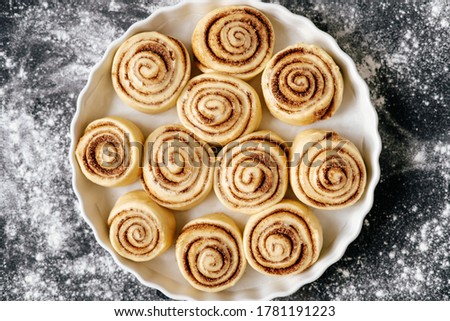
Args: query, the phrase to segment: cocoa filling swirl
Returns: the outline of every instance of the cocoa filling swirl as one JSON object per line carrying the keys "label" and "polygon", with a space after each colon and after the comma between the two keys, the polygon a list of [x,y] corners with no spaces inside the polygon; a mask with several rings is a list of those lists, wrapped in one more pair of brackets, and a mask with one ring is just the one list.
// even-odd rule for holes
{"label": "cocoa filling swirl", "polygon": [[269,86],[271,94],[278,103],[277,108],[288,114],[300,112],[306,110],[313,109],[316,119],[324,119],[330,117],[337,108],[341,98],[337,96],[338,92],[336,87],[337,83],[341,79],[337,79],[331,63],[328,59],[324,59],[319,53],[305,48],[291,48],[276,55],[270,65],[272,69],[269,81]]}
{"label": "cocoa filling swirl", "polygon": [[82,164],[87,171],[97,176],[107,178],[116,178],[120,177],[126,173],[132,160],[132,155],[130,152],[130,143],[127,135],[122,129],[112,122],[101,122],[93,126],[88,127],[84,135],[88,141],[83,151]]}
{"label": "cocoa filling swirl", "polygon": [[186,273],[190,280],[204,287],[219,287],[234,281],[238,277],[240,276],[243,264],[241,260],[243,259],[242,251],[236,238],[237,236],[223,226],[210,223],[199,223],[183,229],[181,233],[187,240],[183,248],[183,254],[182,263]]}
{"label": "cocoa filling swirl", "polygon": [[154,36],[131,43],[122,51],[118,52],[118,60],[117,69],[113,71],[113,75],[123,94],[132,100],[145,105],[151,105],[158,106],[163,104],[180,90],[182,85],[188,76],[187,69],[189,65],[187,61],[189,58],[186,53],[183,45],[177,40],[170,37]]}
{"label": "cocoa filling swirl", "polygon": [[270,205],[283,197],[286,191],[287,185],[287,167],[285,150],[285,146],[281,141],[273,140],[267,135],[260,135],[258,133],[248,135],[236,141],[229,144],[220,152],[219,157],[220,157],[216,171],[216,184],[215,186],[218,191],[218,197],[223,201],[225,205],[234,209],[242,211],[248,210],[253,212]]}
{"label": "cocoa filling swirl", "polygon": [[114,236],[120,245],[120,249],[119,250],[134,256],[147,256],[157,249],[160,243],[160,227],[157,221],[145,213],[136,209],[127,209],[116,214],[110,223]]}
{"label": "cocoa filling swirl", "polygon": [[[357,155],[349,147],[341,137],[334,133],[330,133],[322,139],[313,144],[302,154],[300,162],[295,168],[295,176],[298,180],[298,185],[303,193],[309,201],[317,206],[324,207],[332,205],[345,205],[353,202],[355,198],[359,197],[363,190],[365,185],[365,166],[361,158]],[[299,179],[303,177],[306,179]]]}
{"label": "cocoa filling swirl", "polygon": [[190,82],[187,88],[186,95],[183,95],[183,99],[179,102],[181,118],[185,126],[193,130],[204,139],[214,141],[221,140],[221,136],[225,135],[234,138],[238,137],[245,132],[252,118],[256,117],[256,102],[254,96],[244,88],[239,87],[239,83],[217,78],[202,77]]}
{"label": "cocoa filling swirl", "polygon": [[214,159],[214,154],[211,148],[206,144],[200,141],[191,133],[179,126],[172,127],[168,126],[158,134],[154,141],[147,143],[146,157],[147,157],[143,170],[142,180],[145,189],[152,199],[161,205],[184,205],[192,203],[203,195],[205,189],[205,185],[212,179],[212,171]]}
{"label": "cocoa filling swirl", "polygon": [[[274,39],[274,31],[270,21],[262,13],[255,9],[247,7],[240,7],[218,13],[211,17],[206,24],[203,30],[204,37],[203,41],[209,56],[208,58],[219,64],[212,69],[223,71],[231,67],[233,71],[244,74],[254,72],[263,68],[265,63],[272,55]],[[197,57],[200,62],[204,64],[204,59]],[[213,68],[207,64],[207,67]]]}
{"label": "cocoa filling swirl", "polygon": [[258,220],[252,227],[249,233],[249,244],[251,260],[258,265],[258,268],[263,270],[267,273],[274,275],[283,275],[301,272],[313,264],[318,254],[310,228],[305,220],[299,215],[294,212],[289,208],[273,211]]}

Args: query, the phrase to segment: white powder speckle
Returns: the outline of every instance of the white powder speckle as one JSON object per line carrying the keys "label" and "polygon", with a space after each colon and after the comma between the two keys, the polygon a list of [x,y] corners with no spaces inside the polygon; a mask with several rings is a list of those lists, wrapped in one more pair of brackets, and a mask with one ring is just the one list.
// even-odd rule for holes
{"label": "white powder speckle", "polygon": [[422,243],[419,244],[419,247],[420,251],[425,252],[428,250],[428,246],[427,244],[422,242]]}
{"label": "white powder speckle", "polygon": [[17,76],[20,79],[26,79],[27,75],[27,73],[24,69],[22,65],[19,69]]}
{"label": "white powder speckle", "polygon": [[5,230],[7,238],[11,240],[15,239],[15,238],[17,234],[17,229],[15,225],[9,224],[7,224]]}
{"label": "white powder speckle", "polygon": [[381,66],[381,64],[375,60],[370,56],[366,56],[363,60],[362,64],[359,65],[359,71],[362,77],[366,79],[368,79],[375,76],[378,70]]}
{"label": "white powder speckle", "polygon": [[24,277],[24,281],[29,284],[34,284],[40,281],[41,278],[40,275],[34,272],[31,272]]}
{"label": "white powder speckle", "polygon": [[414,275],[414,278],[419,281],[424,281],[424,278],[422,272],[419,270],[417,270]]}
{"label": "white powder speckle", "polygon": [[383,290],[378,290],[378,292],[377,290],[375,294],[376,296],[376,297],[380,298],[384,297],[385,294]]}
{"label": "white powder speckle", "polygon": [[446,204],[444,209],[442,213],[442,217],[446,218],[450,216],[450,203]]}
{"label": "white powder speckle", "polygon": [[116,2],[113,0],[111,0],[110,4],[109,5],[109,10],[112,11],[117,11],[121,10],[121,4]]}
{"label": "white powder speckle", "polygon": [[434,17],[438,17],[439,15],[442,11],[442,7],[443,3],[440,1],[436,0],[432,2],[430,6],[431,8],[431,16]]}
{"label": "white powder speckle", "polygon": [[346,269],[338,269],[338,270],[342,275],[345,279],[346,278],[350,277],[350,272]]}
{"label": "white powder speckle", "polygon": [[404,36],[406,39],[410,39],[412,36],[412,31],[411,30],[407,30]]}
{"label": "white powder speckle", "polygon": [[414,157],[414,161],[418,163],[424,163],[426,160],[426,156],[425,149],[424,151],[423,149],[418,152],[417,153]]}

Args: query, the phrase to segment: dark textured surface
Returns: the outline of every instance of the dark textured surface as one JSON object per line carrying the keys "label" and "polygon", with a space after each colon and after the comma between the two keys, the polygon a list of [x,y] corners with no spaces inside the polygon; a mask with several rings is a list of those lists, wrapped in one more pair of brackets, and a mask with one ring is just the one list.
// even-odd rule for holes
{"label": "dark textured surface", "polygon": [[[142,285],[130,274],[117,267],[108,253],[97,244],[91,230],[81,217],[71,187],[71,175],[67,157],[70,142],[69,125],[75,110],[77,95],[85,84],[90,70],[101,57],[109,43],[124,32],[131,24],[146,17],[158,7],[174,4],[178,1],[143,2],[133,1],[85,1],[55,2],[9,0],[0,3],[0,48],[1,146],[0,224],[2,300],[167,300],[163,294]],[[449,300],[450,287],[449,274],[450,205],[449,196],[450,170],[450,77],[449,69],[450,7],[448,2],[415,2],[399,3],[375,2],[370,4],[335,2],[316,4],[300,1],[278,1],[292,11],[308,17],[321,29],[331,34],[356,63],[359,71],[370,87],[372,100],[380,119],[379,128],[383,143],[381,158],[382,178],[376,190],[374,207],[368,215],[360,235],[349,247],[341,261],[330,267],[320,279],[283,300]]]}

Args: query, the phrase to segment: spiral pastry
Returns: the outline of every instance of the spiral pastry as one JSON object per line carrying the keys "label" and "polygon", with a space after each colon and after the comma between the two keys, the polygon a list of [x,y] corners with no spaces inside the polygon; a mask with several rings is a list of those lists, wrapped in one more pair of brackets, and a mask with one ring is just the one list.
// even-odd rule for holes
{"label": "spiral pastry", "polygon": [[183,91],[178,100],[177,105],[179,119],[185,127],[193,132],[199,137],[209,143],[217,145],[224,145],[233,140],[241,136],[252,132],[257,129],[260,123],[262,115],[261,107],[259,97],[257,93],[252,87],[242,80],[226,75],[211,73],[213,74],[203,74],[192,79],[190,81]]}
{"label": "spiral pastry", "polygon": [[214,176],[214,190],[219,200],[229,209],[247,214],[254,214],[279,202],[284,196],[287,190],[288,184],[287,153],[287,147],[279,136],[269,131],[259,131],[247,135],[225,146],[219,154]]}
{"label": "spiral pastry", "polygon": [[340,106],[342,100],[344,84],[340,69],[329,55],[322,49],[316,46],[300,43],[286,48],[275,55],[266,66],[262,78],[262,88],[267,107],[273,116],[287,123],[295,125],[306,125],[322,119],[326,119],[332,116]]}
{"label": "spiral pastry", "polygon": [[192,38],[192,48],[199,67],[201,71],[206,72],[216,71],[222,73],[226,73],[245,80],[251,79],[263,70],[265,66],[272,56],[275,36],[273,27],[269,19],[260,11],[254,8],[247,6],[229,6],[216,9],[204,16],[198,23],[194,31]]}
{"label": "spiral pastry", "polygon": [[212,292],[216,292],[224,290],[234,285],[242,276],[246,267],[246,261],[242,246],[242,236],[240,231],[235,222],[229,217],[222,213],[214,213],[198,218],[191,221],[183,227],[179,236],[176,242],[176,259],[180,270],[184,278],[195,288],[203,291]]}
{"label": "spiral pastry", "polygon": [[250,217],[245,227],[243,239],[244,247],[244,251],[249,264],[256,270],[264,274],[271,275],[289,275],[299,273],[308,268],[316,262],[319,256],[322,246],[323,241],[322,230],[320,223],[314,214],[305,206],[299,202],[290,200],[284,200],[279,203],[257,214]]}
{"label": "spiral pastry", "polygon": [[88,125],[78,143],[75,152],[76,158],[81,170],[87,179],[99,185],[110,187],[127,185],[133,183],[141,175],[140,162],[141,151],[139,148],[142,144],[144,139],[140,129],[130,121],[119,117],[112,116],[93,121]]}
{"label": "spiral pastry", "polygon": [[144,113],[159,113],[173,106],[176,100],[189,79],[191,70],[191,64],[188,52],[183,44],[177,39],[153,31],[140,33],[129,38],[120,46],[115,55],[112,67],[112,83],[117,94],[124,103]]}
{"label": "spiral pastry", "polygon": [[300,201],[315,208],[330,209],[335,209],[347,207],[353,204],[360,198],[364,191],[366,182],[366,168],[360,153],[353,143],[332,131],[320,130],[308,130],[298,134],[293,143],[290,158],[290,180],[292,189]]}
{"label": "spiral pastry", "polygon": [[173,242],[176,225],[175,218],[172,212],[159,206],[151,200],[145,192],[140,190],[136,190],[128,193],[119,198],[110,213],[108,220],[110,241],[115,251],[120,255],[133,261],[139,262],[151,260],[168,249]]}
{"label": "spiral pastry", "polygon": [[213,151],[209,145],[201,140],[181,125],[175,124],[160,127],[150,134],[144,146],[144,156],[142,180],[145,189],[151,198],[160,205],[175,210],[185,210],[193,207],[200,203],[208,194],[212,189],[214,165],[215,158]]}

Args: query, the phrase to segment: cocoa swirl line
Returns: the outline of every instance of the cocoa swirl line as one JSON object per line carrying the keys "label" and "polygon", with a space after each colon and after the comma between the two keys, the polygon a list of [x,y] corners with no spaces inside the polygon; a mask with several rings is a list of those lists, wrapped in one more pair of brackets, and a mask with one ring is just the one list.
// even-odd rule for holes
{"label": "cocoa swirl line", "polygon": [[[326,141],[330,140],[334,142],[338,142],[342,140],[336,133],[331,133],[326,135],[321,139],[314,143],[311,148],[305,151],[301,156],[300,162],[295,169],[295,178],[304,177],[308,179],[298,180],[297,183],[299,188],[304,197],[313,204],[320,207],[335,206],[341,206],[353,203],[355,199],[360,196],[365,178],[365,166],[356,156],[353,151],[348,149],[347,143],[338,148],[334,147],[330,149],[318,148],[326,145]],[[312,169],[310,165],[315,163],[321,165]],[[327,199],[326,203],[318,200],[319,197]],[[306,165],[303,160],[306,156],[309,160]],[[306,155],[315,149],[316,151],[313,155]],[[324,157],[323,153],[329,154]]]}
{"label": "cocoa swirl line", "polygon": [[[216,17],[217,19],[211,21],[206,27],[205,41],[210,53],[214,59],[229,64],[242,65],[256,59],[261,51],[262,49],[260,45],[260,37],[256,31],[253,35],[252,29],[249,30],[245,28],[249,26],[256,27],[249,21],[245,21],[234,19],[230,19],[229,15],[223,15]],[[235,34],[230,35],[230,30],[226,34],[226,39],[224,39],[219,33],[215,37],[209,33],[216,23],[219,24],[223,23],[224,29],[238,28],[248,32],[253,44],[256,46],[251,50],[247,47],[240,48],[229,44],[237,39],[232,39],[237,35]],[[209,39],[215,39],[215,42],[221,50],[215,50],[211,47]],[[229,60],[220,56],[221,53],[234,54]],[[245,54],[243,57],[234,55],[238,52],[231,53],[229,49],[238,51],[241,54]],[[225,23],[219,20],[225,18]],[[227,45],[233,48],[226,48]],[[225,44],[223,40],[227,41]],[[244,48],[248,50],[243,51]]]}
{"label": "cocoa swirl line", "polygon": [[255,93],[246,89],[236,78],[236,81],[226,80],[221,76],[217,75],[213,76],[207,76],[205,75],[195,78],[188,84],[178,103],[178,108],[180,119],[185,126],[207,141],[214,143],[225,144],[247,132],[259,125],[258,116],[260,109],[259,100]]}
{"label": "cocoa swirl line", "polygon": [[[204,231],[208,232],[209,236],[196,236],[188,241],[184,246],[183,265],[190,280],[203,287],[220,287],[234,281],[240,274],[242,269],[241,254],[241,250],[234,234],[223,226],[210,223],[197,223],[182,230],[181,235],[186,236],[193,232]],[[201,258],[205,259],[208,262],[203,262]],[[190,259],[191,254],[195,259]]]}
{"label": "cocoa swirl line", "polygon": [[[82,164],[87,171],[97,176],[116,179],[126,174],[129,168],[128,165],[133,162],[133,156],[130,152],[131,146],[125,131],[112,122],[96,122],[95,126],[88,126],[83,136],[83,139],[88,138],[88,141],[83,151]],[[108,144],[107,149],[109,155],[114,154],[114,159],[105,160],[100,158],[105,155],[105,145]],[[114,149],[111,152],[110,148]],[[103,165],[108,165],[107,167]]]}
{"label": "cocoa swirl line", "polygon": [[124,251],[132,255],[147,256],[157,249],[160,244],[160,232],[161,228],[158,223],[154,218],[139,210],[135,209],[131,209],[127,210],[123,210],[115,215],[110,222],[110,224],[116,233],[114,234],[121,247],[120,250]]}
{"label": "cocoa swirl line", "polygon": [[146,35],[144,39],[139,39],[140,34],[128,39],[119,49],[115,58],[115,68],[112,73],[113,79],[122,95],[126,96],[130,100],[146,106],[153,106],[158,107],[170,101],[182,88],[189,78],[190,70],[190,63],[188,55],[184,46],[179,40],[152,31],[152,35]]}
{"label": "cocoa swirl line", "polygon": [[[250,243],[250,249],[249,254],[254,263],[258,264],[259,268],[270,274],[278,275],[282,275],[301,272],[314,263],[313,260],[317,255],[311,230],[307,222],[299,215],[289,208],[285,208],[269,212],[268,214],[258,219],[258,221],[252,224],[248,239]],[[285,256],[281,258],[276,258],[281,254]],[[290,220],[285,219],[287,214]],[[306,239],[301,238],[306,235]],[[277,238],[272,241],[271,238]]]}
{"label": "cocoa swirl line", "polygon": [[150,197],[159,204],[170,208],[187,205],[193,203],[203,196],[205,192],[206,186],[212,179],[212,174],[214,154],[212,150],[207,144],[200,141],[191,133],[178,126],[171,128],[168,126],[163,131],[158,133],[158,137],[152,142],[150,149],[146,151],[146,156],[151,158],[146,161],[142,175],[142,181],[145,189]]}
{"label": "cocoa swirl line", "polygon": [[251,134],[226,146],[221,153],[215,174],[217,195],[224,205],[232,209],[250,213],[250,214],[267,207],[281,199],[285,194],[287,187],[287,179],[286,174],[287,170],[286,157],[285,151],[280,147],[284,145],[282,142],[258,137],[258,134]]}

